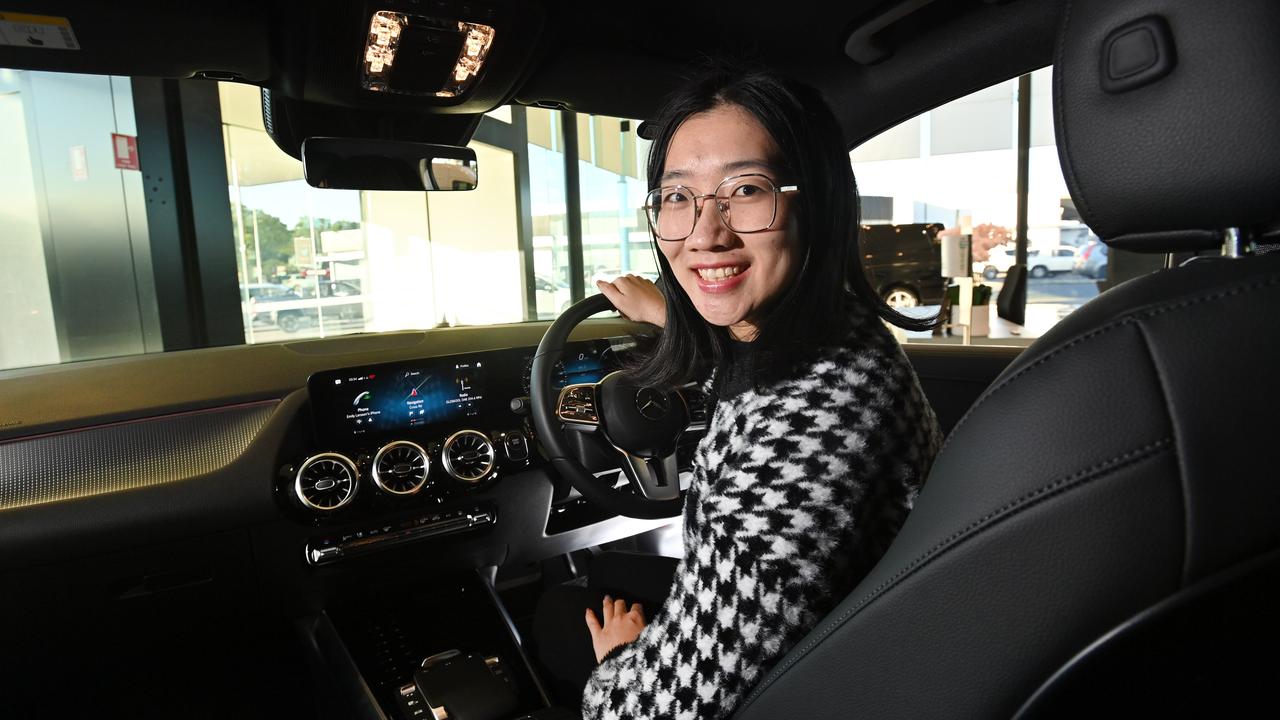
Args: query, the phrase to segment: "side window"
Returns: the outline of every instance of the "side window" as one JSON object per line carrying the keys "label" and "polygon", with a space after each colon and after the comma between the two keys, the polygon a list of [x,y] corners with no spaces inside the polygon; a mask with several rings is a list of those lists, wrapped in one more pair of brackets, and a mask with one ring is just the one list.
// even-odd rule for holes
{"label": "side window", "polygon": [[[940,309],[949,280],[942,277],[941,244],[968,230],[974,283],[990,287],[988,303],[973,307],[972,343],[1026,345],[1107,286],[1107,262],[1098,240],[1081,221],[1061,173],[1054,136],[1051,102],[1052,67],[1031,73],[1030,112],[1026,230],[1028,285],[1024,323],[1017,325],[999,317],[994,305],[1010,268],[1016,261],[1018,217],[1018,81],[1017,77],[953,101],[904,122],[859,145],[849,154],[861,195],[863,226],[860,241],[865,268],[877,291],[904,312],[928,317]],[[908,230],[930,222],[941,226],[932,254],[912,254],[914,233]],[[945,328],[937,333],[900,333],[904,342],[959,342],[960,332]],[[901,254],[914,262],[891,264],[880,259]],[[882,243],[897,244],[874,252],[868,249]],[[957,308],[946,320],[960,320]],[[975,297],[988,297],[982,290]]]}
{"label": "side window", "polygon": [[586,295],[598,294],[596,280],[611,280],[622,274],[633,274],[657,281],[658,267],[642,206],[647,192],[647,159],[650,142],[636,136],[638,121],[606,116],[578,115],[579,166],[582,212],[584,287]]}

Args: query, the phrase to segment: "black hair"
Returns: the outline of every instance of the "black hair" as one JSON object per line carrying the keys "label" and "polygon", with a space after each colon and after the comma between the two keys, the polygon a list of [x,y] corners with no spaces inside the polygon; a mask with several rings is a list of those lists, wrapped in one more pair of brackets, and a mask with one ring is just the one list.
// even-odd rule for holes
{"label": "black hair", "polygon": [[[728,104],[743,109],[759,122],[779,147],[788,175],[782,182],[799,185],[799,192],[788,196],[798,214],[798,240],[803,243],[804,260],[790,285],[757,320],[757,333],[750,347],[761,370],[783,373],[824,345],[839,343],[850,329],[850,303],[860,303],[891,324],[910,330],[930,330],[938,318],[910,318],[887,306],[870,285],[861,265],[857,242],[860,214],[856,185],[842,131],[836,117],[817,90],[767,68],[738,70],[713,64],[669,97],[653,122],[657,129],[648,160],[648,188],[659,188],[670,143],[684,119]],[[662,291],[666,305],[666,327],[652,343],[644,343],[630,371],[637,381],[647,385],[671,387],[690,382],[709,367],[724,363],[732,345],[727,328],[711,325],[702,318],[679,283],[664,255],[657,251]]]}

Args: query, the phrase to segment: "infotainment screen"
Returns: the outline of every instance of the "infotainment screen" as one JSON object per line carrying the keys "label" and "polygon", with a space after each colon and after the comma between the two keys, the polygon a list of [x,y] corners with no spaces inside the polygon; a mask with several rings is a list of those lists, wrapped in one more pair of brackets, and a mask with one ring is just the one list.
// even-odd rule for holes
{"label": "infotainment screen", "polygon": [[456,420],[478,414],[485,397],[485,370],[483,360],[443,359],[375,366],[317,373],[309,379],[309,390],[319,435],[328,440],[385,434],[430,424]]}

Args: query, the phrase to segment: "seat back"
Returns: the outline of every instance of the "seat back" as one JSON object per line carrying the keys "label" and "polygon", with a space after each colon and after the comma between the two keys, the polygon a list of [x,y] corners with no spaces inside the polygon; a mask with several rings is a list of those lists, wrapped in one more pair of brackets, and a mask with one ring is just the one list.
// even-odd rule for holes
{"label": "seat back", "polygon": [[[912,513],[889,550],[868,576],[753,689],[735,716],[747,720],[782,717],[979,718],[1040,715],[1063,686],[1082,702],[1116,688],[1088,680],[1103,638],[1130,638],[1129,650],[1183,642],[1188,621],[1144,622],[1209,587],[1218,605],[1255,613],[1275,602],[1274,586],[1260,568],[1280,547],[1280,479],[1273,462],[1274,416],[1280,401],[1280,343],[1272,313],[1280,306],[1280,253],[1193,263],[1120,284],[1068,316],[1006,368],[949,435]],[[1216,3],[1090,0],[1066,3],[1055,66],[1055,120],[1065,177],[1086,222],[1109,243],[1144,251],[1202,248],[1267,232],[1280,216],[1280,143],[1271,126],[1280,109],[1273,79],[1280,68],[1280,4],[1263,0]],[[1183,652],[1186,663],[1212,664],[1247,638],[1227,632],[1218,653]],[[1111,655],[1136,664],[1145,655],[1122,649]],[[1260,592],[1267,602],[1245,602],[1243,594]],[[1166,692],[1197,692],[1186,684]]]}

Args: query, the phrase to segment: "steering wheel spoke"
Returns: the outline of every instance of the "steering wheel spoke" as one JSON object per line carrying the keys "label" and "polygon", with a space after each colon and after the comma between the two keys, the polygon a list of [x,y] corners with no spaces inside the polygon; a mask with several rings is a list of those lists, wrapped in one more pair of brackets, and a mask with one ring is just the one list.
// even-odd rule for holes
{"label": "steering wheel spoke", "polygon": [[680,485],[676,452],[662,457],[642,457],[619,450],[626,463],[622,468],[633,488],[645,499],[658,501],[677,499],[680,494]]}

